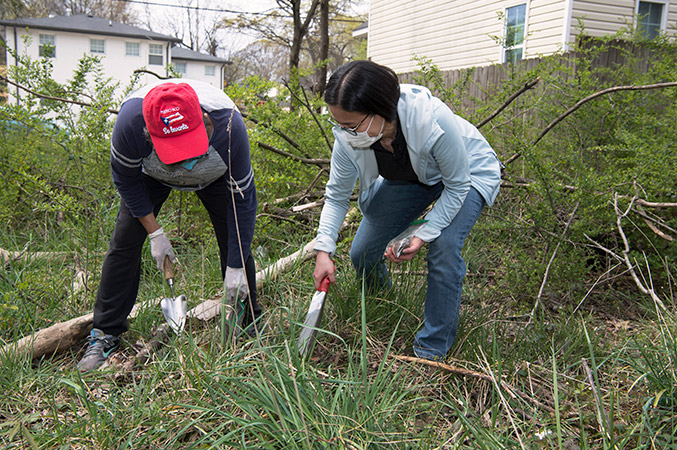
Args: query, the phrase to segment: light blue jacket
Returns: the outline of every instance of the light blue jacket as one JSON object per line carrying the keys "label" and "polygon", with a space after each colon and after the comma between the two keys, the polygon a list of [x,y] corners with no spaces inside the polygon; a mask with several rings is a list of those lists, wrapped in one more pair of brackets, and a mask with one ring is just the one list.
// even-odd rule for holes
{"label": "light blue jacket", "polygon": [[[461,207],[471,186],[477,189],[489,206],[493,204],[500,187],[500,164],[494,151],[486,140],[474,126],[454,113],[425,87],[413,85],[401,84],[397,111],[408,149],[412,166],[420,182],[430,186],[442,181],[445,189],[425,218],[427,222],[415,235],[427,242],[434,241],[451,222]],[[349,208],[350,198],[358,178],[360,182],[358,204],[362,210],[366,208],[383,180],[379,174],[374,150],[353,148],[345,139],[346,133],[340,130],[334,130],[335,140],[332,153],[330,174],[325,193],[325,203],[321,215],[316,242],[314,249],[334,254],[339,229]]]}

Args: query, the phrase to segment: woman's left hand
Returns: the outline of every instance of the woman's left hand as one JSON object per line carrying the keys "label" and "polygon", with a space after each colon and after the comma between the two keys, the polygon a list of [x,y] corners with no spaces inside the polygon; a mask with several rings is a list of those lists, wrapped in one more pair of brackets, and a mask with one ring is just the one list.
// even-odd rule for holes
{"label": "woman's left hand", "polygon": [[425,243],[426,242],[415,236],[411,240],[410,245],[402,251],[399,257],[397,257],[392,247],[387,248],[385,254],[384,252],[384,257],[393,262],[399,262],[411,260]]}

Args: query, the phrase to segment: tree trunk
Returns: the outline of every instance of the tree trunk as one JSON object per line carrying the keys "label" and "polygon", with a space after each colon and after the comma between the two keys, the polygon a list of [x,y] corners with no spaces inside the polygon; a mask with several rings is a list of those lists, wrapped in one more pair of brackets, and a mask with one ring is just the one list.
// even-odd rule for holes
{"label": "tree trunk", "polygon": [[314,89],[314,93],[321,96],[325,91],[327,79],[327,70],[329,50],[329,0],[321,0],[320,7],[320,58],[320,66],[317,73],[317,82]]}

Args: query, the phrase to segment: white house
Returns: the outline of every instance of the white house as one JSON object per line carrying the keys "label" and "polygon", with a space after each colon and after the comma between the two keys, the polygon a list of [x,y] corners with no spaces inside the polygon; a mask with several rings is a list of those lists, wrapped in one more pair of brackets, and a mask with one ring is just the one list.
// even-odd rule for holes
{"label": "white house", "polygon": [[491,64],[551,54],[561,50],[567,51],[580,32],[580,24],[584,27],[586,35],[597,36],[611,34],[625,27],[636,29],[650,39],[663,32],[672,37],[677,36],[677,0],[425,0],[413,2],[409,0],[371,0],[368,25],[367,56],[375,62],[391,67],[399,74],[416,70],[417,66],[414,56],[430,58],[442,71]]}
{"label": "white house", "polygon": [[[120,82],[122,86],[128,85],[135,70],[144,69],[163,77],[169,75],[167,67],[172,64],[175,70],[185,76],[205,81],[219,88],[223,88],[223,68],[227,61],[174,46],[180,39],[101,18],[84,15],[0,20],[0,27],[4,27],[4,34],[7,47],[7,67],[18,64],[8,50],[16,50],[19,55],[26,54],[35,60],[41,57],[53,58],[53,78],[58,82],[65,82],[73,76],[73,72],[83,55],[95,55],[100,57],[105,74]],[[26,93],[17,88],[9,87],[10,101],[15,101]],[[144,84],[158,78],[149,74],[142,74],[140,82]]]}
{"label": "white house", "polygon": [[224,80],[224,66],[232,63],[228,60],[197,52],[186,48],[176,46],[171,48],[172,65],[175,72],[179,73],[183,77],[203,81],[218,87],[223,88]]}

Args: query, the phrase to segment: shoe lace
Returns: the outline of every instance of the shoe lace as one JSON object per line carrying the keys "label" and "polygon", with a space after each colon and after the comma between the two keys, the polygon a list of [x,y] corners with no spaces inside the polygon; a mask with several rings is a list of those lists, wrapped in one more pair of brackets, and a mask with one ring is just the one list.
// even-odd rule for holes
{"label": "shoe lace", "polygon": [[85,352],[84,357],[86,357],[97,354],[103,353],[106,344],[112,345],[105,337],[92,337],[90,341],[90,345]]}

